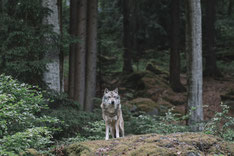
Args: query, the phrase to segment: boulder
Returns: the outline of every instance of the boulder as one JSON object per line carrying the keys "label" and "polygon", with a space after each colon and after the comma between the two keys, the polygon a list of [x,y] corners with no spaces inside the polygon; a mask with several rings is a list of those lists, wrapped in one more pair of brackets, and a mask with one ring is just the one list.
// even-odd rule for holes
{"label": "boulder", "polygon": [[168,76],[169,74],[167,70],[163,70],[160,66],[156,65],[156,62],[149,62],[146,66],[146,70],[150,71],[156,74],[164,74]]}
{"label": "boulder", "polygon": [[141,71],[139,72],[134,72],[128,75],[123,76],[121,79],[121,86],[122,86],[133,89],[138,90],[145,90],[153,87],[162,88],[160,87],[167,88],[169,87],[168,84],[167,80],[166,80],[160,76],[153,73],[154,72],[146,71]]}
{"label": "boulder", "polygon": [[148,98],[137,98],[132,100],[128,103],[131,105],[136,106],[139,111],[143,111],[148,112],[154,109],[154,108],[158,108],[158,107],[157,103],[152,100]]}
{"label": "boulder", "polygon": [[172,107],[173,106],[169,103],[165,102],[158,102],[158,103],[149,98],[143,98],[139,97],[141,98],[137,98],[130,101],[125,105],[127,105],[131,108],[134,108],[135,111],[142,111],[147,113],[151,115],[155,115],[164,114],[168,109]]}
{"label": "boulder", "polygon": [[175,134],[163,135],[155,134],[139,135],[135,136],[135,135],[117,139],[111,139],[107,141],[101,140],[84,142],[72,144],[64,148],[63,152],[65,156],[75,156],[79,155],[83,156],[92,155],[130,155],[139,156],[146,155],[150,156],[159,155],[168,156],[175,155],[186,156],[215,155],[234,155],[234,143],[227,142],[218,137],[201,133],[177,133]]}

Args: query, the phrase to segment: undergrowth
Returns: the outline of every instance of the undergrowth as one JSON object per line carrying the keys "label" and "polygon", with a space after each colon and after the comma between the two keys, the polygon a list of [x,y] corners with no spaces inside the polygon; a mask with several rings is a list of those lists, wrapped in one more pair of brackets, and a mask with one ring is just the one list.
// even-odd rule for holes
{"label": "undergrowth", "polygon": [[[52,143],[52,134],[60,129],[51,125],[60,123],[59,119],[44,115],[40,114],[44,110],[48,109],[47,102],[48,104],[48,100],[43,97],[42,93],[39,88],[25,84],[26,83],[21,83],[9,76],[0,75],[0,145],[0,155],[16,155],[28,148],[34,148],[38,150],[47,150]],[[51,126],[47,125],[50,124]]]}
{"label": "undergrowth", "polygon": [[205,127],[204,131],[206,134],[210,134],[221,137],[222,138],[228,141],[234,141],[234,128],[233,130],[234,124],[234,117],[228,115],[229,111],[229,106],[225,105],[222,102],[221,105],[222,111],[220,112],[216,112],[213,118],[209,121],[207,123]]}

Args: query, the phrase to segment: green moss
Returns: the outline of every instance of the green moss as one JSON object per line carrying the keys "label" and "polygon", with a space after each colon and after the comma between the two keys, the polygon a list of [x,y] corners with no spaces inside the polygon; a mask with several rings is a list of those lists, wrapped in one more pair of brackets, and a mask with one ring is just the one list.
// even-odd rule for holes
{"label": "green moss", "polygon": [[134,72],[129,75],[125,75],[123,76],[121,82],[122,80],[122,86],[124,86],[128,88],[137,89],[144,89],[144,85],[142,81],[141,82],[141,78],[147,73],[145,72]]}
{"label": "green moss", "polygon": [[147,70],[152,72],[156,74],[164,74],[169,75],[169,74],[168,70],[166,70],[157,65],[156,64],[155,62],[151,62],[147,64],[146,69]]}
{"label": "green moss", "polygon": [[177,134],[164,135],[152,134],[124,137],[126,138],[113,139],[106,141],[102,140],[96,141],[90,141],[77,144],[69,145],[71,146],[65,148],[66,150],[66,155],[72,156],[79,155],[130,155],[134,156],[149,155],[163,155],[167,156],[176,155],[186,156],[189,153],[193,153],[201,155],[212,155],[217,154],[230,155],[234,155],[234,144],[232,143],[226,142],[219,138],[211,135],[207,135],[202,133],[175,133]]}
{"label": "green moss", "polygon": [[162,76],[157,75],[150,71],[142,71],[140,72],[134,72],[129,75],[126,75],[121,78],[122,86],[124,86],[130,88],[140,90],[142,90],[150,88],[157,86],[168,87],[167,82]]}
{"label": "green moss", "polygon": [[79,143],[77,144],[73,144],[64,149],[64,153],[66,153],[66,155],[73,156],[81,156],[85,155],[84,156],[89,154],[91,152],[89,148],[88,147],[83,145]]}
{"label": "green moss", "polygon": [[149,156],[152,155],[161,156],[159,155],[164,156],[171,156],[173,155],[172,151],[169,150],[158,146],[152,145],[154,144],[145,144],[143,145],[139,146],[141,147],[137,147],[137,149],[129,153],[129,155],[134,156],[144,156],[142,155],[147,156],[145,155]]}
{"label": "green moss", "polygon": [[158,104],[152,100],[148,98],[136,98],[129,102],[131,106],[132,105],[134,105],[141,111],[143,111],[147,112],[151,111],[155,108],[159,108]]}

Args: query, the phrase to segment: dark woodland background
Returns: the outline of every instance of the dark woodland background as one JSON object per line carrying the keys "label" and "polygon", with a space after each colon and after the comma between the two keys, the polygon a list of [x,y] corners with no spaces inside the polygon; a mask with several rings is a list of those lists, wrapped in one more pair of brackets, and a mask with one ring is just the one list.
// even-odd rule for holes
{"label": "dark woodland background", "polygon": [[[16,155],[30,148],[46,154],[55,154],[68,144],[81,141],[103,139],[105,131],[105,125],[101,115],[101,99],[105,88],[112,90],[118,87],[121,100],[127,135],[154,133],[165,134],[179,132],[201,131],[207,134],[213,134],[229,141],[234,141],[234,45],[234,0],[201,0],[201,8],[197,7],[191,1],[177,0],[49,0],[0,0],[0,140],[0,155]],[[202,44],[191,44],[196,42],[198,38],[202,39]],[[200,62],[200,66],[194,67],[194,62]],[[203,87],[194,88],[195,83]],[[197,94],[197,100],[192,99]],[[198,124],[194,130],[193,124]],[[202,24],[199,26],[199,18]]]}

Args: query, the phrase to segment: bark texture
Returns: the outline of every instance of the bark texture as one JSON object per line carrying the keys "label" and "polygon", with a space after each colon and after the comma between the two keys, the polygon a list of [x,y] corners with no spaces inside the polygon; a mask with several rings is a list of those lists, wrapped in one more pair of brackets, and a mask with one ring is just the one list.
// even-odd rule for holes
{"label": "bark texture", "polygon": [[231,16],[233,8],[233,0],[229,0],[228,13],[229,16]]}
{"label": "bark texture", "polygon": [[78,13],[77,17],[78,19],[78,23],[77,34],[80,40],[76,47],[75,60],[75,81],[74,96],[74,100],[78,101],[78,102],[80,105],[81,110],[84,110],[85,94],[85,89],[86,77],[85,79],[86,71],[86,52],[87,48],[86,44],[87,36],[86,32],[87,30],[87,0],[80,0],[78,4]]}
{"label": "bark texture", "polygon": [[205,31],[204,29],[205,35],[204,42],[205,46],[206,58],[204,75],[206,76],[210,76],[214,77],[221,76],[221,74],[217,67],[216,63],[216,59],[215,42],[215,30],[216,12],[216,7],[217,1],[215,0],[209,1],[211,0],[205,0],[205,21],[204,19],[205,26],[204,24]]}
{"label": "bark texture", "polygon": [[[59,47],[55,47],[55,48],[52,49],[52,48],[47,51],[45,57],[50,61],[46,66],[47,71],[44,72],[43,79],[44,81],[48,86],[51,89],[58,92],[60,91],[60,73],[59,54]],[[43,6],[48,8],[52,11],[48,17],[43,20],[44,23],[47,24],[53,25],[53,31],[58,34],[60,33],[59,25],[58,8],[57,4],[57,0],[43,0],[42,3]],[[54,44],[52,39],[50,39],[47,35],[46,42],[51,42],[51,44]]]}
{"label": "bark texture", "polygon": [[[64,73],[63,75],[64,71],[64,54],[62,46],[60,46],[59,60],[60,66],[60,92],[64,92]],[[62,16],[63,15],[62,12],[63,10],[62,9],[63,5],[62,7],[62,0],[57,0],[58,6],[59,17],[60,33],[60,40],[64,39],[63,38],[63,31]]]}
{"label": "bark texture", "polygon": [[170,56],[170,76],[169,81],[170,79],[170,85],[174,92],[182,92],[186,90],[185,87],[181,84],[180,79],[180,56],[179,47],[180,43],[179,39],[180,29],[180,0],[173,0],[171,3],[171,31],[170,40],[171,45]]}
{"label": "bark texture", "polygon": [[87,42],[87,61],[86,66],[87,64],[86,80],[86,85],[85,104],[85,111],[92,111],[93,105],[93,100],[95,96],[96,88],[96,72],[97,52],[97,0],[89,0],[88,7],[88,27],[87,33],[88,31]]}
{"label": "bark texture", "polygon": [[75,44],[70,44],[69,69],[69,96],[80,104],[80,109],[87,111],[92,111],[93,107],[93,100],[95,96],[96,90],[96,73],[97,51],[97,13],[98,15],[97,8],[97,0],[72,0],[70,4],[71,9],[70,16],[71,23],[70,24],[70,34],[77,36],[79,38],[79,42]]}
{"label": "bark texture", "polygon": [[190,125],[193,131],[198,131],[203,129],[203,127],[201,123],[203,120],[203,114],[202,93],[202,84],[203,80],[202,73],[202,41],[201,12],[201,7],[200,0],[186,0],[186,40],[187,62],[187,73],[188,81],[187,79],[188,85],[188,103],[187,112],[191,112],[188,121],[188,125]]}
{"label": "bark texture", "polygon": [[123,33],[124,31],[123,38],[124,51],[123,56],[123,72],[129,73],[133,72],[132,64],[131,47],[131,37],[130,33],[131,33],[130,21],[131,9],[130,10],[131,4],[130,6],[132,0],[124,0],[123,3]]}
{"label": "bark texture", "polygon": [[[75,60],[76,44],[70,44],[69,51],[69,76],[68,93],[70,98],[73,99],[74,99],[75,83]],[[71,0],[70,3],[70,28],[69,32],[71,36],[77,36],[77,28],[78,22],[76,16],[77,18],[77,13],[78,1],[76,0]]]}

